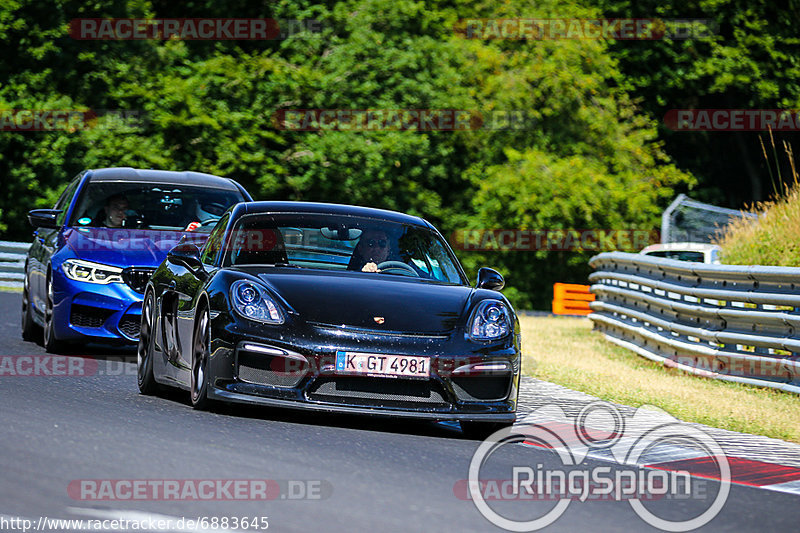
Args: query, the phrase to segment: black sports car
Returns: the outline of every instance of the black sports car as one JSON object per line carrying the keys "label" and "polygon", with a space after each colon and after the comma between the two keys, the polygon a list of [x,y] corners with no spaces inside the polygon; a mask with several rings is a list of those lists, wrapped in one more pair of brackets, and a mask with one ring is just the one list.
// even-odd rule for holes
{"label": "black sports car", "polygon": [[395,212],[342,205],[287,202],[238,203],[222,216],[202,250],[187,242],[177,245],[153,274],[145,290],[138,353],[138,382],[141,393],[154,394],[161,384],[190,390],[192,406],[202,409],[214,400],[306,409],[459,421],[466,432],[480,434],[514,422],[521,360],[519,323],[513,308],[500,292],[504,285],[502,276],[489,268],[481,268],[474,288],[441,233],[423,219]]}

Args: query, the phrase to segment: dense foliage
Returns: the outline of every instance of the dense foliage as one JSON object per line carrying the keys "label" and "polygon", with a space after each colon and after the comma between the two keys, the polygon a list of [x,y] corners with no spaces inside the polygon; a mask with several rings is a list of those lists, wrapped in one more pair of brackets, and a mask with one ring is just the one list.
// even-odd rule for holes
{"label": "dense foliage", "polygon": [[[719,16],[734,26],[735,41],[713,38],[703,42],[612,42],[600,40],[515,41],[467,39],[458,31],[466,18],[544,18],[620,16],[633,10],[626,2],[509,1],[505,2],[416,2],[411,0],[283,1],[276,2],[230,1],[96,0],[90,3],[65,0],[6,0],[0,8],[0,109],[130,110],[124,121],[117,113],[101,116],[93,126],[72,131],[0,132],[0,239],[27,240],[31,232],[24,217],[28,209],[51,205],[69,179],[84,168],[113,166],[197,170],[236,178],[258,199],[291,199],[350,203],[400,210],[424,216],[449,235],[461,229],[657,228],[660,212],[674,195],[698,184],[714,186],[714,173],[703,173],[701,165],[714,164],[719,155],[699,155],[684,142],[668,157],[658,125],[663,108],[686,106],[687,94],[723,95],[734,107],[796,104],[795,57],[767,34],[773,27],[786,32],[797,14],[784,15],[768,5],[718,0]],[[235,17],[316,20],[319,27],[272,41],[76,40],[69,36],[69,20],[82,17]],[[468,131],[291,131],[277,127],[276,110],[321,109],[456,109],[482,112],[523,110],[528,118],[524,128]],[[508,279],[507,295],[522,308],[547,308],[553,281],[584,282],[590,252],[538,251],[459,252],[471,276],[481,264],[498,268]],[[687,14],[661,2],[647,16],[694,16],[717,7],[700,2]],[[748,45],[757,36],[759,50]]]}
{"label": "dense foliage", "polygon": [[[610,47],[611,54],[619,59],[629,93],[640,103],[641,109],[657,119],[662,119],[670,109],[797,109],[800,104],[800,35],[796,30],[800,21],[800,6],[795,2],[775,2],[771,0],[599,0],[595,3],[610,17],[662,17],[666,19],[706,19],[711,30],[706,37],[676,40],[638,41],[618,41]],[[683,169],[697,176],[702,185],[693,196],[704,201],[737,208],[754,201],[764,200],[776,192],[768,176],[768,170],[758,138],[759,132],[708,132],[692,133],[672,131],[661,122],[659,133],[666,150]],[[784,140],[794,144],[800,141],[800,135],[795,131],[775,134],[779,144]],[[781,160],[782,174],[787,177],[792,172],[787,160]]]}

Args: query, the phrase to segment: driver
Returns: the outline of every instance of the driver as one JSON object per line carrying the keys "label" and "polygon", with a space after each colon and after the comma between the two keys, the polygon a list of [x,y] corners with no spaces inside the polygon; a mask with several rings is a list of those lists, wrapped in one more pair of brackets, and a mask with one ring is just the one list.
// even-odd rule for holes
{"label": "driver", "polygon": [[355,249],[348,268],[354,270],[360,270],[363,272],[379,272],[378,265],[388,259],[390,255],[391,245],[390,239],[384,231],[377,229],[370,229],[364,231]]}
{"label": "driver", "polygon": [[127,198],[124,194],[114,194],[106,199],[104,207],[93,222],[94,226],[114,228],[122,228],[127,218],[127,212],[129,205]]}

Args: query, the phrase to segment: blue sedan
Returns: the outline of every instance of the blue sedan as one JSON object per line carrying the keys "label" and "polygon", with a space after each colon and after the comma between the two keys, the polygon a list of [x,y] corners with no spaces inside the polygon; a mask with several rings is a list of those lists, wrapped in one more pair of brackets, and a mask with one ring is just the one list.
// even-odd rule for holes
{"label": "blue sedan", "polygon": [[180,241],[202,245],[219,218],[231,205],[252,199],[245,189],[234,180],[202,173],[108,168],[83,171],[71,181],[53,208],[30,211],[28,219],[36,229],[26,262],[22,310],[22,335],[25,340],[34,340],[41,335],[47,352],[58,352],[67,344],[77,342],[94,342],[132,344],[138,340],[143,292],[150,275],[166,257],[168,251]]}

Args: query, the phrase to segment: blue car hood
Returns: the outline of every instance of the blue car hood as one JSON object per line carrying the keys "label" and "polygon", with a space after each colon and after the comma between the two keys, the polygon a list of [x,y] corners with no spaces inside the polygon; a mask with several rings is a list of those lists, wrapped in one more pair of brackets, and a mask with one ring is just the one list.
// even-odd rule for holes
{"label": "blue car hood", "polygon": [[168,251],[184,237],[199,246],[203,246],[209,234],[178,231],[161,231],[138,229],[110,228],[68,228],[64,233],[65,244],[81,259],[121,267],[137,266],[142,267],[156,267],[164,261]]}

